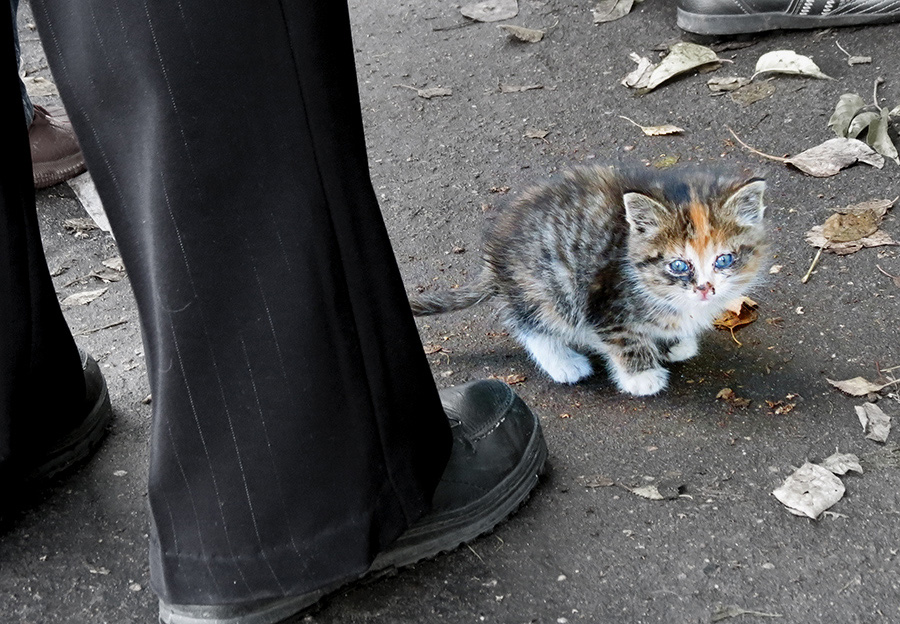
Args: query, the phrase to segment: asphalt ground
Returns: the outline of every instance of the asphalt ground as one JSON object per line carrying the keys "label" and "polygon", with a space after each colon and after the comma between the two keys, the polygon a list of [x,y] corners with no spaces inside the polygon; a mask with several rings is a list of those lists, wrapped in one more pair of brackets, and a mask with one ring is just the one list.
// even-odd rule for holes
{"label": "asphalt ground", "polygon": [[[859,164],[829,178],[814,178],[737,146],[727,126],[749,144],[772,155],[795,154],[834,136],[826,124],[841,93],[856,92],[870,102],[876,77],[881,106],[900,105],[900,25],[778,33],[740,40],[749,46],[719,52],[728,62],[713,74],[687,74],[639,98],[619,82],[635,66],[628,53],[659,58],[656,49],[679,39],[673,3],[647,0],[619,22],[592,24],[591,2],[523,1],[510,23],[548,31],[541,43],[516,43],[493,24],[468,22],[455,4],[352,2],[359,78],[373,177],[403,275],[410,288],[450,288],[476,274],[483,204],[500,205],[526,186],[579,162],[722,163],[751,167],[767,178],[772,264],[782,267],[749,294],[759,305],[759,320],[735,332],[711,331],[696,358],[672,367],[671,389],[651,399],[617,394],[603,372],[575,386],[555,385],[540,373],[504,332],[490,304],[420,322],[421,336],[440,387],[492,375],[509,380],[541,417],[550,449],[552,471],[517,515],[494,532],[450,554],[341,592],[303,620],[312,623],[702,623],[718,621],[852,624],[900,621],[900,474],[895,431],[883,445],[866,439],[853,408],[868,399],[844,395],[825,381],[862,376],[877,382],[880,370],[900,365],[898,286],[880,270],[900,276],[900,247],[877,247],[846,256],[824,254],[808,282],[800,283],[817,250],[804,241],[806,232],[843,205],[900,195],[900,167],[889,160],[881,170]],[[138,320],[127,277],[101,263],[119,254],[110,235],[65,223],[87,215],[66,185],[37,193],[47,256],[61,298],[107,287],[92,303],[64,308],[79,343],[97,357],[107,378],[116,416],[108,438],[93,461],[73,476],[38,493],[22,512],[6,520],[0,539],[0,612],[2,621],[33,624],[155,622],[157,602],[149,589],[145,505],[150,409]],[[819,462],[837,450],[861,456],[865,473],[842,476],[845,496],[817,521],[791,515],[771,493],[804,461]],[[716,75],[750,76],[762,53],[787,49],[810,56],[832,80],[776,76],[773,95],[749,105],[711,95],[705,82]],[[26,70],[49,78],[25,5],[21,16]],[[647,137],[620,114],[645,125],[676,124],[686,131],[682,135]],[[648,484],[676,497],[650,501],[632,491]],[[877,403],[889,415],[900,416],[900,404],[884,390]],[[725,386],[751,403],[745,408],[715,398]],[[409,88],[449,87],[452,95],[427,99]],[[900,239],[899,217],[889,212],[880,228]],[[872,63],[851,66],[838,44],[854,55],[872,56]],[[499,85],[543,87],[503,94]]]}

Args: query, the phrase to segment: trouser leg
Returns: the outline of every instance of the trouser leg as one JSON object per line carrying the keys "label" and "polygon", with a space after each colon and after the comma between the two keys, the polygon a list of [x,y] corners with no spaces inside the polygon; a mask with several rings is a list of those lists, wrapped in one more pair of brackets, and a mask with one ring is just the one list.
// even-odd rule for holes
{"label": "trouser leg", "polygon": [[449,453],[449,431],[412,318],[368,175],[346,6],[339,2],[257,0],[253,2],[127,3],[114,0],[39,0],[33,8],[53,72],[114,229],[139,305],[154,407],[149,492],[151,515],[151,574],[154,589],[168,602],[214,604],[306,592],[365,570],[374,554],[426,510]]}
{"label": "trouser leg", "polygon": [[[23,457],[37,452],[73,426],[83,417],[84,381],[78,353],[62,314],[44,257],[35,209],[34,190],[26,125],[23,120],[22,103],[13,36],[14,24],[9,10],[0,10],[0,56],[3,60],[0,93],[7,140],[4,144],[6,159],[0,170],[0,475],[8,471],[11,465]],[[5,492],[0,497],[0,511],[9,499]]]}

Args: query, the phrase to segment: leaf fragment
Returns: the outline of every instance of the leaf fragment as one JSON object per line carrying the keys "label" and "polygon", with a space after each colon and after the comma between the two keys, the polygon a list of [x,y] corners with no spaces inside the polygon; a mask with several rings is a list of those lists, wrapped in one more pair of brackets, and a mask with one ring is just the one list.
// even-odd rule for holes
{"label": "leaf fragment", "polygon": [[508,33],[510,37],[516,40],[527,43],[536,43],[541,41],[546,33],[542,30],[533,29],[520,26],[503,24],[504,25],[498,25],[498,28],[502,29]]}
{"label": "leaf fragment", "polygon": [[776,50],[762,55],[757,62],[754,75],[751,79],[762,73],[774,73],[812,77],[822,79],[832,79],[823,73],[811,58],[798,54],[791,50]]}
{"label": "leaf fragment", "polygon": [[742,86],[731,93],[730,98],[735,102],[747,106],[767,98],[774,94],[777,91],[775,85],[769,81],[757,82]]}
{"label": "leaf fragment", "polygon": [[719,94],[727,92],[732,92],[751,83],[750,80],[743,77],[725,76],[723,77],[716,77],[710,78],[707,82],[707,86],[713,94]]}
{"label": "leaf fragment", "polygon": [[669,54],[658,64],[654,65],[647,58],[631,53],[630,58],[638,63],[638,68],[623,79],[622,84],[628,87],[636,89],[643,93],[649,92],[675,76],[712,63],[716,63],[721,60],[711,48],[688,42],[679,42],[671,45]]}
{"label": "leaf fragment", "polygon": [[742,408],[748,407],[751,403],[750,399],[738,397],[732,389],[728,387],[722,389],[717,393],[716,398],[718,400],[722,400],[735,407]]}
{"label": "leaf fragment", "polygon": [[527,91],[532,90],[542,89],[545,87],[541,84],[523,85],[509,85],[500,83],[498,87],[499,92],[504,93],[518,93]]}
{"label": "leaf fragment", "polygon": [[485,1],[468,4],[460,8],[460,13],[464,16],[475,21],[486,22],[491,22],[500,21],[513,18],[518,14],[518,5],[517,0],[485,0]]}
{"label": "leaf fragment", "polygon": [[548,136],[549,132],[550,131],[538,129],[530,128],[525,131],[524,136],[526,138],[545,140],[546,136]]}
{"label": "leaf fragment", "polygon": [[884,411],[874,403],[867,402],[860,406],[854,406],[859,420],[866,433],[866,438],[878,442],[885,443],[891,427],[891,417],[884,413]]}
{"label": "leaf fragment", "polygon": [[859,462],[859,458],[853,454],[844,454],[836,452],[822,461],[820,465],[837,475],[844,475],[849,471],[853,471],[863,475],[863,469]]}
{"label": "leaf fragment", "polygon": [[431,99],[437,97],[446,97],[452,95],[452,89],[444,87],[433,87],[421,89],[413,86],[401,84],[398,84],[394,87],[406,88],[415,91],[418,97],[426,99]]}
{"label": "leaf fragment", "polygon": [[124,272],[125,268],[121,256],[115,256],[101,261],[101,264],[112,270],[120,272]]}
{"label": "leaf fragment", "polygon": [[634,0],[601,0],[592,10],[594,24],[604,23],[614,21],[620,19],[631,12],[634,4]]}
{"label": "leaf fragment", "polygon": [[711,617],[711,622],[715,623],[725,619],[748,615],[760,617],[781,618],[782,614],[771,613],[745,609],[735,605],[719,606]]}
{"label": "leaf fragment", "polygon": [[823,234],[829,241],[838,242],[848,242],[855,241],[875,233],[878,229],[878,224],[875,214],[871,211],[857,214],[853,213],[847,214],[835,213],[828,217],[823,226]]}
{"label": "leaf fragment", "polygon": [[845,491],[844,487],[840,479],[828,469],[816,464],[807,462],[786,478],[783,484],[773,491],[773,495],[786,506],[788,511],[795,515],[808,517],[815,520],[825,511],[841,499]]}

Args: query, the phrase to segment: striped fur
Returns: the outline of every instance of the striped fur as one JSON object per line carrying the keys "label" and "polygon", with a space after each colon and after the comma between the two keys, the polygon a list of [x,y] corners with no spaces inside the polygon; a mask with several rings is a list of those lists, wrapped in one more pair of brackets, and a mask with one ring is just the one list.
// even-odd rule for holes
{"label": "striped fur", "polygon": [[[409,300],[416,316],[460,310],[494,297],[500,301],[503,322],[544,371],[560,383],[574,383],[594,372],[586,353],[603,354],[612,377],[621,390],[636,395],[654,394],[665,387],[668,373],[661,363],[687,359],[697,353],[699,335],[732,299],[744,293],[759,275],[765,249],[762,197],[765,183],[754,177],[699,169],[678,169],[665,172],[597,166],[570,170],[555,180],[528,189],[511,204],[491,215],[485,225],[482,272],[475,282],[452,291],[414,295]],[[691,270],[681,273],[672,270],[678,260]]]}

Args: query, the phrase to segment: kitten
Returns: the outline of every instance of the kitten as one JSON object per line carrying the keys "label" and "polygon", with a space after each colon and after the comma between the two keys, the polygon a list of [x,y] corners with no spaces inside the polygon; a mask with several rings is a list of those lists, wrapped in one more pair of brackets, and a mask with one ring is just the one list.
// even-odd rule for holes
{"label": "kitten", "polygon": [[755,281],[763,261],[765,243],[763,195],[766,183],[760,179],[712,171],[680,169],[668,172],[597,166],[569,171],[555,181],[526,190],[515,202],[487,217],[483,247],[483,268],[476,282],[445,293],[413,295],[410,302],[415,315],[422,316],[462,309],[496,296],[502,303],[502,322],[544,371],[558,383],[574,383],[592,374],[591,361],[580,350],[604,355],[612,378],[622,391],[636,395],[652,395],[666,387],[668,372],[661,363],[685,360],[698,353],[698,334]]}

